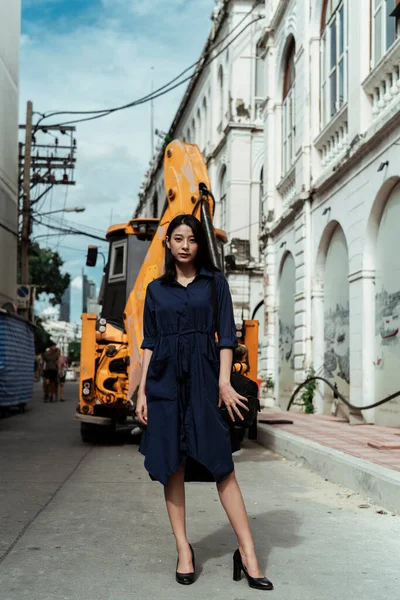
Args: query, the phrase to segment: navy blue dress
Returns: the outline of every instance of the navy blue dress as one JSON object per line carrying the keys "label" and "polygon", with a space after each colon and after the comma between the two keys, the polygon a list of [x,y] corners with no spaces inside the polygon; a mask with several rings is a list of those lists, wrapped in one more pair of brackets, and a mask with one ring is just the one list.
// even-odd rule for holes
{"label": "navy blue dress", "polygon": [[[236,348],[237,343],[232,301],[228,284],[222,273],[215,273],[203,268],[186,287],[176,281],[170,285],[159,278],[151,282],[147,287],[144,311],[144,337],[141,348],[153,350],[148,369],[145,389],[148,411],[148,424],[143,433],[139,451],[146,456],[144,464],[152,479],[160,481],[165,487],[170,475],[174,473],[187,458],[186,471],[189,464],[196,465],[209,474],[210,478],[194,475],[186,480],[213,480],[219,482],[225,479],[234,469],[232,452],[236,450],[232,428],[226,423],[218,407],[219,393],[219,348]],[[215,275],[218,303],[218,345],[215,340],[211,280]]]}

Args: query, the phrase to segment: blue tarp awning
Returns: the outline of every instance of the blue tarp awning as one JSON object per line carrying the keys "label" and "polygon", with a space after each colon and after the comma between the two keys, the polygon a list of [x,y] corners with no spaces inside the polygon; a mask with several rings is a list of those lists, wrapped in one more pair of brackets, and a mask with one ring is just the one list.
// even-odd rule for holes
{"label": "blue tarp awning", "polygon": [[27,322],[15,317],[8,313],[0,311],[0,406],[12,406],[31,401],[33,392],[34,358],[34,334],[33,327]]}

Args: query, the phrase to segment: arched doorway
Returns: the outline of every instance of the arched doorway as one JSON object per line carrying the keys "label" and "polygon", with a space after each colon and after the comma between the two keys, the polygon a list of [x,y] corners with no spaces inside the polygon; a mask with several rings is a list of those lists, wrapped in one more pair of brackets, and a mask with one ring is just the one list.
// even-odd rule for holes
{"label": "arched doorway", "polygon": [[[385,205],[380,222],[377,237],[375,263],[375,398],[379,400],[400,390],[400,378],[399,374],[400,356],[400,261],[398,247],[398,225],[400,221],[400,184],[397,184],[391,193]],[[375,422],[381,425],[400,426],[400,398],[397,398],[377,408],[375,414]]]}
{"label": "arched doorway", "polygon": [[294,345],[295,323],[295,264],[292,254],[288,253],[283,263],[280,280],[279,293],[279,308],[278,351],[279,393],[279,404],[282,409],[286,410],[294,385]]}
{"label": "arched doorway", "polygon": [[[327,251],[324,274],[324,375],[332,384],[336,384],[339,390],[345,397],[349,398],[350,388],[350,352],[349,337],[350,333],[349,312],[349,284],[348,275],[349,271],[348,250],[346,240],[342,229],[339,224],[335,226]],[[324,413],[330,413],[332,404],[332,391],[326,386],[324,402]],[[346,412],[341,403],[340,408]]]}

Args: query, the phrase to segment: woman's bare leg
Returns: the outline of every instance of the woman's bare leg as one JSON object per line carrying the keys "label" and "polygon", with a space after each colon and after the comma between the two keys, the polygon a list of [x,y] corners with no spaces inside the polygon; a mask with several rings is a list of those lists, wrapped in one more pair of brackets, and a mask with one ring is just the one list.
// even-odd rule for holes
{"label": "woman's bare leg", "polygon": [[185,496],[184,477],[185,465],[182,465],[176,472],[172,474],[168,480],[168,484],[164,488],[164,492],[167,509],[173,532],[176,539],[176,544],[179,560],[177,569],[179,573],[189,573],[193,571],[193,567],[191,551],[189,545],[186,534]]}
{"label": "woman's bare leg", "polygon": [[237,537],[239,549],[244,563],[249,573],[253,577],[263,577],[264,575],[260,569],[256,555],[248,518],[241,491],[235,476],[234,470],[225,480],[217,484],[217,488],[221,502],[225,510]]}

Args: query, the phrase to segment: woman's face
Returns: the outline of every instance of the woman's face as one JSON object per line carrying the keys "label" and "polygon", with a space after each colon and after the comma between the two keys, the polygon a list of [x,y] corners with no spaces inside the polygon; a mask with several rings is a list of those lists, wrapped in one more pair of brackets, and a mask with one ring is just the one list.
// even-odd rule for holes
{"label": "woman's face", "polygon": [[194,261],[198,251],[198,245],[193,234],[192,229],[188,226],[183,224],[173,230],[170,238],[166,238],[167,247],[171,250],[171,253],[176,262],[183,265],[192,263]]}

